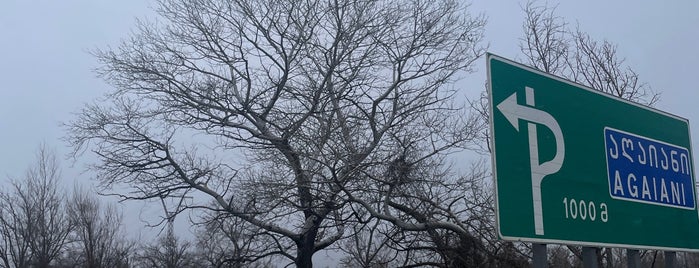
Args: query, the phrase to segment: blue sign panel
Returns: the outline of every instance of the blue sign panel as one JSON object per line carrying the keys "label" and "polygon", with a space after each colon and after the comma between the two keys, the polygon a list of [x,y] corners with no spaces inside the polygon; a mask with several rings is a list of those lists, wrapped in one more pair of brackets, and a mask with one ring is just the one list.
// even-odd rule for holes
{"label": "blue sign panel", "polygon": [[612,198],[655,205],[667,206],[685,209],[695,209],[694,186],[692,182],[691,167],[689,161],[689,151],[685,148],[607,127],[604,130],[606,153],[609,187],[609,191]]}

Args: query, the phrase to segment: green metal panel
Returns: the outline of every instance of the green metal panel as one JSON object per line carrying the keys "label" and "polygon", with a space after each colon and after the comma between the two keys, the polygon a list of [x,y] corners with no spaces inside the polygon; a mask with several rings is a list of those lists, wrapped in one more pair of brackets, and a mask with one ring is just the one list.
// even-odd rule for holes
{"label": "green metal panel", "polygon": [[[497,221],[499,233],[502,239],[547,243],[556,243],[672,250],[699,250],[699,215],[697,210],[689,125],[686,119],[611,96],[490,54],[487,57],[491,121],[493,168],[495,177]],[[656,162],[648,161],[650,146]]]}

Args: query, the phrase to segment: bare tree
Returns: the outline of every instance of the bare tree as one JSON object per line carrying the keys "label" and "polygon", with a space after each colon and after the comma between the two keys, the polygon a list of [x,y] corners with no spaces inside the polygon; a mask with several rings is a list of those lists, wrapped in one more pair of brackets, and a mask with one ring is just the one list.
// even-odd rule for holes
{"label": "bare tree", "polygon": [[226,213],[212,212],[204,216],[201,223],[197,223],[196,249],[195,253],[202,264],[206,264],[210,267],[230,268],[245,267],[272,267],[272,260],[266,257],[275,252],[270,252],[266,249],[274,248],[274,244],[273,236],[268,235],[265,231],[258,228],[236,217],[232,217]]}
{"label": "bare tree", "polygon": [[159,237],[156,243],[149,245],[145,245],[137,255],[139,267],[164,268],[189,268],[200,267],[197,263],[191,251],[191,244],[190,242],[177,237],[174,232],[173,228],[167,228],[165,233]]}
{"label": "bare tree", "polygon": [[10,267],[49,267],[65,247],[67,237],[72,227],[65,214],[65,208],[63,194],[59,189],[58,183],[61,177],[59,165],[53,153],[43,145],[38,151],[36,165],[28,169],[23,180],[12,180],[10,191],[2,193],[2,203],[0,207],[2,214],[2,220],[0,220],[3,242],[0,247],[3,254],[2,258],[5,266]]}
{"label": "bare tree", "polygon": [[28,170],[26,175],[24,193],[21,185],[16,185],[17,194],[21,196],[22,202],[26,202],[33,208],[32,215],[27,215],[31,226],[30,245],[32,253],[33,264],[37,267],[48,267],[65,247],[66,239],[72,228],[65,212],[65,203],[64,194],[59,188],[58,184],[61,178],[59,165],[54,153],[50,152],[46,147],[40,147],[37,157],[37,166]]}
{"label": "bare tree", "polygon": [[394,250],[392,243],[397,237],[401,235],[398,229],[392,226],[383,223],[366,215],[356,215],[358,219],[359,223],[366,222],[363,224],[358,224],[352,225],[352,236],[344,241],[342,246],[338,248],[346,254],[341,261],[343,267],[372,267],[377,268],[390,266],[388,265],[405,259],[399,250]]}
{"label": "bare tree", "polygon": [[134,244],[126,239],[126,236],[122,229],[122,216],[113,205],[104,206],[92,193],[81,187],[76,186],[72,197],[68,202],[68,215],[74,228],[70,237],[72,243],[67,257],[71,267],[101,268],[99,267],[128,267]]}
{"label": "bare tree", "polygon": [[[447,228],[428,228],[424,231],[414,231],[402,229],[382,221],[376,221],[372,216],[355,213],[356,221],[360,223],[365,222],[370,224],[359,224],[353,228],[357,234],[347,239],[342,248],[348,256],[342,260],[346,267],[381,267],[398,265],[408,267],[432,266],[437,267],[528,267],[526,251],[508,242],[499,240],[495,229],[492,185],[489,181],[490,175],[485,161],[479,161],[468,167],[469,173],[453,181],[442,179],[439,184],[434,184],[434,180],[419,181],[423,176],[424,169],[411,170],[407,167],[394,167],[385,178],[391,178],[399,173],[403,178],[393,180],[414,185],[404,192],[393,191],[392,196],[382,198],[398,211],[408,211],[403,215],[397,215],[402,222],[424,222],[429,219],[433,220],[440,219],[444,222],[453,222],[465,230],[457,232]],[[412,188],[426,182],[423,188]],[[403,166],[396,161],[395,166]],[[386,211],[394,213],[390,208]]]}
{"label": "bare tree", "polygon": [[[27,216],[32,214],[31,212],[32,208],[27,203],[21,202],[22,200],[12,192],[1,192],[0,197],[0,238],[2,238],[0,245],[0,256],[3,268],[23,268],[29,266],[31,254],[30,247],[30,225]],[[13,190],[17,190],[16,185],[13,184]]]}
{"label": "bare tree", "polygon": [[593,39],[587,34],[577,29],[573,33],[573,39],[575,43],[576,50],[573,56],[573,64],[574,68],[572,78],[577,82],[582,83],[600,91],[611,94],[624,99],[648,105],[652,105],[658,101],[660,96],[659,93],[653,91],[647,84],[640,81],[637,73],[630,67],[624,64],[625,59],[619,56],[617,50],[617,46],[605,40],[600,42]]}
{"label": "bare tree", "polygon": [[[267,252],[286,259],[300,267],[311,267],[312,255],[345,238],[346,222],[354,209],[363,209],[377,219],[410,231],[447,230],[466,235],[471,234],[449,210],[457,206],[440,202],[459,198],[444,188],[431,193],[428,188],[450,178],[444,156],[468,147],[477,131],[462,106],[453,104],[456,90],[450,83],[471,70],[472,63],[484,53],[480,43],[485,19],[468,15],[466,6],[456,0],[371,1],[367,0],[307,1],[190,1],[162,0],[158,11],[165,23],[139,23],[138,32],[117,49],[95,52],[103,64],[100,74],[116,88],[108,95],[114,102],[89,105],[68,127],[76,154],[91,149],[100,159],[93,166],[104,186],[127,185],[131,191],[117,193],[125,199],[145,199],[180,196],[193,191],[198,196],[185,202],[185,208],[217,209],[257,227],[276,243]],[[393,162],[421,168],[420,178],[409,183],[387,177]],[[419,201],[425,213],[412,213]],[[427,194],[413,197],[410,190]],[[442,195],[439,200],[427,198]]]}
{"label": "bare tree", "polygon": [[563,75],[569,74],[570,69],[568,59],[569,50],[571,45],[566,23],[563,19],[555,14],[555,7],[547,6],[539,6],[530,1],[523,8],[525,15],[525,20],[522,26],[523,36],[520,40],[520,49],[526,58],[528,63],[533,67],[548,73]]}
{"label": "bare tree", "polygon": [[625,65],[625,60],[617,51],[617,46],[607,40],[597,41],[578,28],[570,29],[564,19],[556,15],[555,6],[539,5],[530,0],[523,8],[525,15],[525,20],[523,24],[523,36],[520,40],[520,48],[525,58],[525,63],[545,72],[561,76],[603,92],[632,101],[648,105],[652,105],[658,101],[660,95],[648,85],[640,81],[637,73],[629,66]]}

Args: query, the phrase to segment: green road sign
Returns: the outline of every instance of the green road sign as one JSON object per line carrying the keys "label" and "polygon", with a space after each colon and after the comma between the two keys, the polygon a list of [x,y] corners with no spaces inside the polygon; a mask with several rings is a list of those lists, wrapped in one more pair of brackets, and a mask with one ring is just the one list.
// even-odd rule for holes
{"label": "green road sign", "polygon": [[495,177],[497,221],[499,233],[502,239],[534,242],[686,251],[699,251],[699,213],[697,208],[688,120],[608,95],[493,55],[487,55],[494,173]]}

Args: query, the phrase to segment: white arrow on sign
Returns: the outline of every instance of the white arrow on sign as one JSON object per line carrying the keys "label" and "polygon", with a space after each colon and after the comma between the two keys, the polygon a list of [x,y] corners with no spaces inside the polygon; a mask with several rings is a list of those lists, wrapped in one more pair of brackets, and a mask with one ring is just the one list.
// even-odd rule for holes
{"label": "white arrow on sign", "polygon": [[[563,163],[565,152],[564,141],[561,129],[555,118],[548,113],[528,106],[534,106],[534,92],[533,88],[525,87],[526,106],[517,104],[517,94],[516,92],[497,105],[497,109],[501,112],[517,131],[519,131],[519,118],[528,122],[528,129],[531,173],[533,204],[534,211],[535,231],[537,235],[544,235],[543,218],[543,214],[541,200],[541,183],[544,177],[559,171]],[[539,158],[537,132],[537,123],[550,129],[554,135],[556,146],[556,153],[552,160],[540,164]]]}

